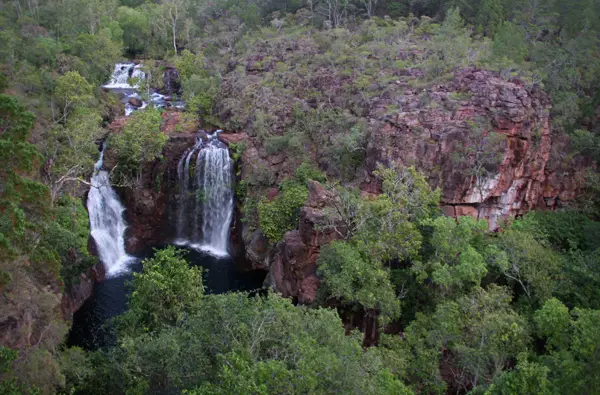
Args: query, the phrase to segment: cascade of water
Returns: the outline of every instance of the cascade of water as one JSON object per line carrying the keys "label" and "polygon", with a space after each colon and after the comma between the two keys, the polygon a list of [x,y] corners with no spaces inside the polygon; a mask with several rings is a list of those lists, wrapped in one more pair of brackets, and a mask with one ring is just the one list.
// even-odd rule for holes
{"label": "cascade of water", "polygon": [[91,179],[92,186],[88,194],[87,205],[90,221],[91,234],[96,244],[100,260],[105,265],[107,276],[114,276],[127,270],[127,264],[132,258],[125,253],[124,236],[127,225],[122,216],[124,209],[116,193],[110,185],[108,171],[102,170],[104,147],[95,166],[94,174]]}
{"label": "cascade of water", "polygon": [[111,81],[102,87],[109,89],[136,89],[138,86],[131,86],[128,81],[129,78],[136,78],[145,79],[145,73],[141,70],[141,66],[137,65],[133,63],[117,63],[111,77]]}
{"label": "cascade of water", "polygon": [[187,215],[188,207],[188,203],[190,203],[189,192],[191,188],[190,183],[190,168],[189,170],[190,161],[194,153],[199,147],[197,145],[185,151],[179,162],[177,171],[179,183],[179,191],[180,197],[178,206],[177,231],[177,244],[185,244],[185,231],[187,228],[188,220]]}
{"label": "cascade of water", "polygon": [[[178,172],[180,191],[180,196],[177,209],[177,239],[176,243],[189,245],[194,248],[209,252],[214,255],[227,255],[229,232],[233,209],[232,174],[232,165],[226,145],[219,141],[215,132],[205,143],[200,139],[194,147],[183,153],[178,165]],[[193,176],[190,176],[190,165],[192,157],[197,152]]]}

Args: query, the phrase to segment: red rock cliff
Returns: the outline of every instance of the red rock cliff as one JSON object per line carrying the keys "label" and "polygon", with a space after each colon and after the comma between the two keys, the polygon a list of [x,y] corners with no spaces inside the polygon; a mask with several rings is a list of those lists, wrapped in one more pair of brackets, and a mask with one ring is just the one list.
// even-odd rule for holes
{"label": "red rock cliff", "polygon": [[[442,190],[442,207],[447,215],[455,216],[470,215],[488,219],[492,229],[498,227],[500,219],[521,214],[533,209],[552,209],[572,200],[581,192],[587,163],[579,157],[566,164],[564,159],[569,150],[567,142],[552,135],[549,126],[550,101],[547,95],[535,87],[527,87],[523,82],[516,80],[506,81],[493,72],[474,69],[466,69],[458,72],[452,81],[425,89],[407,89],[377,101],[370,115],[371,131],[366,151],[364,176],[360,185],[365,192],[378,193],[381,185],[371,176],[378,163],[387,164],[393,161],[415,166],[428,175],[430,184]],[[326,201],[325,192],[318,184],[312,183],[309,199],[302,211],[298,229],[288,232],[277,246],[269,248],[268,243],[259,230],[246,234],[246,256],[255,266],[270,268],[269,278],[273,287],[284,295],[295,297],[300,303],[309,303],[315,300],[319,280],[316,275],[316,263],[320,246],[332,240],[334,235],[322,235],[316,228],[322,208]],[[471,147],[474,143],[471,130],[475,119],[486,119],[490,129],[503,137],[493,146],[498,158],[478,185],[471,170],[474,165],[474,157],[453,158],[461,147]],[[268,164],[271,159],[260,156],[250,140],[249,148],[242,160],[244,166],[253,167],[259,161]],[[390,114],[390,107],[398,109]]]}
{"label": "red rock cliff", "polygon": [[[499,219],[521,214],[536,208],[552,208],[574,198],[581,187],[580,177],[566,176],[549,164],[552,150],[556,154],[566,151],[564,141],[553,140],[549,126],[550,101],[547,95],[535,87],[527,87],[519,80],[506,81],[490,71],[468,69],[458,72],[452,82],[423,90],[409,89],[393,100],[381,100],[373,112],[377,119],[385,118],[385,122],[373,131],[367,149],[366,161],[368,174],[375,169],[377,163],[388,164],[392,161],[414,166],[428,174],[431,186],[442,188],[442,204],[445,212],[451,216],[472,215],[488,219],[492,228],[496,228]],[[478,144],[486,150],[495,150],[498,156],[497,161],[477,183],[473,169],[476,165],[474,155],[465,155],[466,150]],[[475,141],[472,132],[473,120],[488,120],[490,128],[504,138],[493,145],[484,141]],[[362,187],[375,193],[380,188],[375,181],[367,175]],[[399,107],[398,112],[389,117],[382,116],[392,101]],[[580,166],[573,171],[579,176],[585,169]]]}

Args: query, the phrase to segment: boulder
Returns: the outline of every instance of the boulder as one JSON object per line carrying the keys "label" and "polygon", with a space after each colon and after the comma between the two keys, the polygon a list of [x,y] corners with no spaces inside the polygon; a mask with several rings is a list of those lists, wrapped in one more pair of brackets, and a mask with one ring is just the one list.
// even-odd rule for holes
{"label": "boulder", "polygon": [[128,99],[128,103],[132,106],[138,108],[142,107],[143,106],[143,102],[141,98],[137,97],[131,97]]}

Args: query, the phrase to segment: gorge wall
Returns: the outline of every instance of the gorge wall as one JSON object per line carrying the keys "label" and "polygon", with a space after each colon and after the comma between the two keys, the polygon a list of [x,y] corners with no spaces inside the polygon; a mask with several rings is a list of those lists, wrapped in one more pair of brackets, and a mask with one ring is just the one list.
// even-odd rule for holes
{"label": "gorge wall", "polygon": [[[131,187],[117,188],[126,209],[126,218],[129,226],[126,233],[125,240],[127,253],[135,254],[153,247],[159,246],[171,241],[175,234],[175,221],[169,221],[171,212],[174,208],[169,204],[177,190],[178,181],[177,176],[177,164],[183,152],[195,144],[198,127],[197,123],[183,120],[181,111],[164,111],[161,130],[170,137],[163,151],[161,159],[146,163],[143,166],[139,183]],[[116,159],[109,147],[105,154],[105,168],[112,169],[116,164]],[[127,118],[118,118],[110,124],[111,133],[119,133]]]}
{"label": "gorge wall", "polygon": [[[380,184],[371,174],[378,163],[387,164],[395,161],[407,166],[413,165],[426,174],[431,185],[442,189],[442,211],[454,217],[466,215],[488,219],[492,230],[497,228],[503,218],[522,214],[533,209],[553,209],[571,201],[581,193],[588,164],[584,159],[570,156],[567,142],[553,137],[549,127],[550,99],[541,90],[515,79],[507,80],[492,72],[478,69],[466,69],[456,72],[452,80],[422,89],[412,88],[403,83],[391,82],[388,90],[374,101],[368,116],[368,136],[364,152],[364,164],[356,173],[353,183],[366,193],[380,193]],[[239,209],[234,217],[232,236],[236,248],[255,269],[269,270],[268,282],[278,291],[303,303],[315,301],[319,280],[315,272],[320,246],[334,239],[336,235],[320,233],[317,228],[328,200],[335,198],[318,183],[312,182],[309,189],[309,199],[301,211],[298,228],[288,232],[277,245],[271,245],[261,231],[240,220]],[[161,159],[145,165],[141,182],[135,189],[121,191],[130,226],[127,239],[127,250],[131,253],[172,240],[174,233],[173,224],[169,222],[169,202],[176,187],[177,163],[183,152],[194,144],[198,124],[184,124],[180,113],[167,110],[164,114],[163,130],[170,136]],[[220,139],[229,145],[244,142],[245,147],[239,159],[239,178],[258,177],[267,168],[271,186],[261,192],[271,198],[277,195],[276,185],[294,173],[299,164],[297,159],[286,156],[284,152],[269,152],[258,134],[238,131],[220,134]],[[474,150],[495,156],[493,163],[486,163],[478,181],[473,170],[478,164]],[[495,141],[473,132],[479,119],[486,119],[487,132],[493,130],[500,138]],[[117,120],[113,125],[114,132],[118,133],[121,121]],[[315,150],[306,146],[306,154],[313,157]],[[107,165],[110,169],[111,157],[107,152]],[[310,158],[320,164],[320,158]]]}
{"label": "gorge wall", "polygon": [[[504,218],[523,214],[532,209],[554,209],[574,200],[583,190],[586,169],[592,164],[582,158],[569,156],[568,142],[553,137],[549,127],[550,99],[536,87],[528,87],[520,80],[505,80],[496,74],[485,70],[467,69],[457,72],[453,80],[424,89],[398,89],[375,103],[369,118],[370,129],[365,154],[365,165],[358,180],[361,190],[366,193],[380,193],[380,183],[371,175],[378,163],[387,164],[396,161],[407,166],[414,165],[426,174],[432,187],[439,187],[442,192],[442,209],[448,215],[455,217],[466,215],[488,219],[491,229],[496,229]],[[309,199],[301,211],[298,229],[287,232],[282,241],[271,247],[260,230],[242,232],[247,258],[255,267],[269,269],[269,282],[279,291],[305,304],[315,300],[319,283],[316,273],[316,263],[320,246],[336,237],[331,234],[323,235],[317,230],[323,208],[332,197],[316,182],[309,187]],[[296,163],[281,155],[268,155],[255,138],[240,133],[222,136],[227,141],[236,143],[245,139],[247,147],[242,157],[242,171],[268,166],[274,167],[278,180],[292,173]],[[483,151],[493,149],[497,156],[494,164],[484,173],[488,175],[478,186],[472,171],[476,160],[474,155],[454,156],[465,147],[473,147],[483,142]],[[473,137],[473,123],[480,118],[487,119],[492,128],[501,138],[493,145],[486,142],[486,137]],[[390,106],[399,109],[390,115]]]}
{"label": "gorge wall", "polygon": [[[361,187],[375,193],[379,187],[369,175],[377,163],[388,164],[393,161],[415,166],[429,176],[431,186],[441,188],[443,209],[450,216],[469,215],[489,219],[491,229],[495,229],[503,218],[522,214],[533,209],[555,208],[574,199],[582,185],[584,168],[583,163],[573,163],[568,167],[576,173],[566,174],[555,166],[568,151],[565,142],[552,138],[549,123],[550,98],[535,86],[527,87],[519,80],[505,80],[490,71],[468,69],[457,72],[453,81],[422,90],[409,89],[393,102],[399,105],[398,114],[384,115],[392,100],[382,100],[377,103],[373,114],[376,119],[384,118],[385,124],[372,133],[368,144],[366,158],[367,175]],[[488,134],[478,135],[473,130],[481,119],[490,121],[485,125],[502,137],[494,142]],[[478,172],[482,179],[477,181],[477,166],[488,167]]]}

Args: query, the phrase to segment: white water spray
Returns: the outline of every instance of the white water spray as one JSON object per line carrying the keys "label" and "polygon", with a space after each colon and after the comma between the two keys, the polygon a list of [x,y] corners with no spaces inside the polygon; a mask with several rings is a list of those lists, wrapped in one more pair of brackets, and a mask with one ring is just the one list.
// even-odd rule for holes
{"label": "white water spray", "polygon": [[[218,131],[209,137],[205,143],[200,138],[194,147],[183,153],[178,165],[179,191],[179,200],[177,216],[177,244],[188,245],[193,248],[205,251],[217,256],[226,256],[229,237],[229,229],[232,217],[233,207],[232,176],[232,166],[227,146],[217,139]],[[195,161],[191,160],[196,155]]]}
{"label": "white water spray", "polygon": [[125,251],[124,236],[127,225],[123,218],[124,209],[116,193],[110,185],[108,171],[102,170],[104,147],[95,166],[94,174],[91,179],[92,186],[88,195],[87,204],[90,220],[91,234],[96,244],[99,257],[106,269],[107,278],[127,271],[127,265],[131,258]]}
{"label": "white water spray", "polygon": [[146,77],[144,72],[141,70],[141,66],[133,63],[117,63],[111,77],[111,81],[102,87],[109,89],[128,89],[132,90],[137,88],[137,84],[133,86],[129,84],[129,78],[137,78],[142,80]]}

